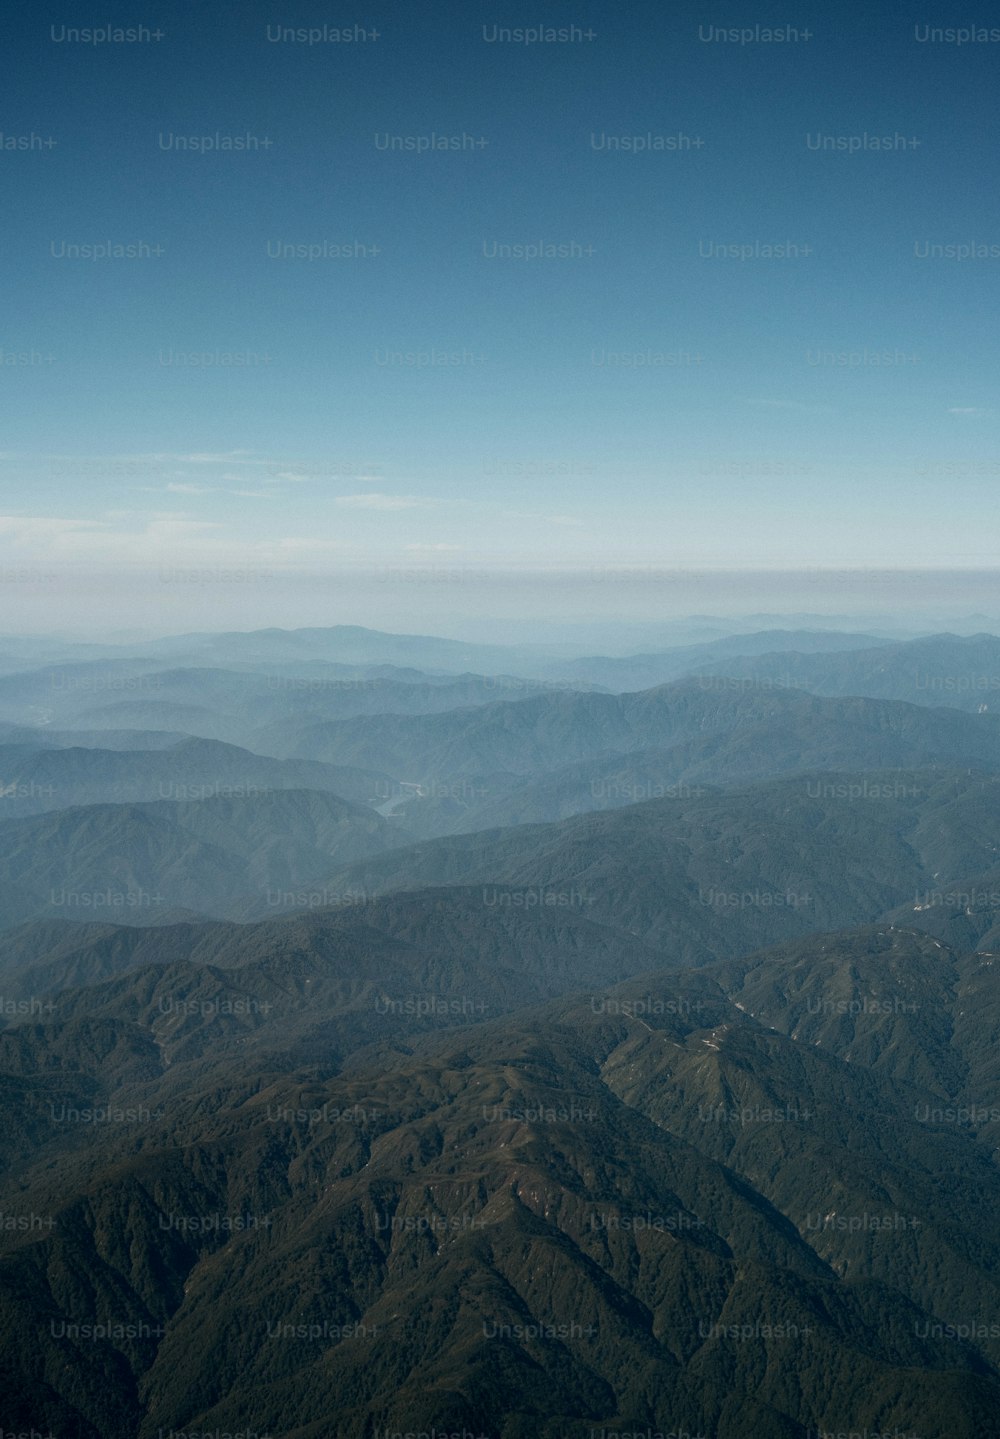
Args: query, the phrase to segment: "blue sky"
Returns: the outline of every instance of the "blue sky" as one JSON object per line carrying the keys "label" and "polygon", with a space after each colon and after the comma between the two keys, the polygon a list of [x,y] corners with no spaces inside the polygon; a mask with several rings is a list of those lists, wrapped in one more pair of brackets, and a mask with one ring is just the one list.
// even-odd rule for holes
{"label": "blue sky", "polygon": [[[603,569],[624,564],[758,570],[993,566],[997,549],[998,423],[996,130],[1000,37],[957,42],[947,29],[991,22],[959,5],[908,16],[863,6],[796,19],[795,9],[606,4],[293,5],[190,6],[29,7],[3,24],[15,78],[0,103],[5,190],[0,545],[12,604],[72,613],[110,577],[126,588],[151,565],[250,568],[339,580],[370,568]],[[73,27],[142,24],[161,38],[93,43],[69,38]],[[273,40],[280,31],[327,27],[368,35],[350,42]],[[502,27],[572,27],[573,40],[505,41]],[[43,592],[15,582],[25,566],[62,577]],[[233,601],[266,623],[267,586]],[[88,258],[103,244],[144,247],[137,258]],[[250,137],[253,149],[212,149],[199,137]],[[315,590],[304,587],[301,623],[317,622]],[[460,148],[415,154],[433,134]],[[768,27],[795,26],[799,38],[767,41]],[[746,42],[705,37],[745,26]],[[196,589],[176,609],[204,609]]]}

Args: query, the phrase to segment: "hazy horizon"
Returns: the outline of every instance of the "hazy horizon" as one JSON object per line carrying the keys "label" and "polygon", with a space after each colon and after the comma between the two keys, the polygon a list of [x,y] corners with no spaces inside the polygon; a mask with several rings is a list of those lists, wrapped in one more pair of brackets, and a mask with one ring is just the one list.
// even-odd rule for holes
{"label": "hazy horizon", "polygon": [[497,635],[517,636],[525,629],[552,636],[571,630],[647,630],[705,622],[743,627],[749,619],[763,618],[760,628],[806,627],[885,630],[902,634],[1000,629],[1000,570],[668,570],[655,567],[609,567],[588,571],[428,566],[342,569],[335,573],[306,574],[251,564],[134,566],[123,560],[113,576],[76,566],[14,564],[0,569],[0,597],[4,602],[1,634],[73,634],[106,642],[115,631],[154,639],[184,632],[322,627],[341,624],[411,634],[430,632],[503,642]]}

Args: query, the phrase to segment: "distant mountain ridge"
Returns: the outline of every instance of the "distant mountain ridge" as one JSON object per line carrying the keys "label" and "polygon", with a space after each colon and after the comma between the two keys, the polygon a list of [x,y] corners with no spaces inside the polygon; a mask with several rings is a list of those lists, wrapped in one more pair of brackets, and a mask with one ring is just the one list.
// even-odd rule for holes
{"label": "distant mountain ridge", "polygon": [[933,706],[947,706],[974,712],[1000,712],[1000,637],[985,633],[971,636],[937,635],[901,644],[830,654],[775,653],[732,659],[705,668],[703,672],[744,681],[748,687],[777,685],[796,686],[824,695],[861,695]]}
{"label": "distant mountain ridge", "polygon": [[[809,757],[800,766],[829,767],[827,752],[833,744],[844,757],[852,746],[881,746],[873,765],[922,764],[946,754],[950,761],[989,766],[1000,761],[1000,715],[969,715],[888,701],[818,697],[778,686],[749,690],[701,676],[644,691],[617,695],[557,693],[422,716],[381,715],[326,723],[304,729],[287,748],[288,756],[383,770],[414,781],[442,781],[499,772],[526,777],[610,753],[692,746],[678,779],[697,757],[698,747],[713,737],[756,728],[755,742],[763,755],[784,751],[790,737]],[[815,726],[822,726],[818,740],[809,743]]]}
{"label": "distant mountain ridge", "polygon": [[285,896],[322,881],[340,854],[342,862],[406,842],[406,831],[370,810],[331,794],[307,790],[277,789],[258,794],[212,794],[203,799],[76,807],[0,822],[0,925],[9,926],[45,916],[87,920],[117,918],[136,924],[157,924],[175,908],[211,916],[239,918],[251,908],[266,914],[289,906]]}
{"label": "distant mountain ridge", "polygon": [[333,794],[365,805],[391,784],[388,774],[345,766],[330,766],[312,761],[280,760],[217,741],[186,736],[161,748],[131,751],[90,747],[46,747],[35,751],[25,745],[0,747],[0,818],[39,814],[70,806],[225,797],[259,797],[273,790],[310,789]]}
{"label": "distant mountain ridge", "polygon": [[497,904],[558,903],[560,895],[588,918],[639,934],[646,943],[676,955],[676,963],[697,964],[808,934],[872,921],[926,889],[1000,864],[1000,776],[926,770],[843,774],[819,773],[644,803],[547,824],[450,836],[400,848],[333,872],[326,881],[329,892],[359,891],[374,895],[446,885],[482,885]]}

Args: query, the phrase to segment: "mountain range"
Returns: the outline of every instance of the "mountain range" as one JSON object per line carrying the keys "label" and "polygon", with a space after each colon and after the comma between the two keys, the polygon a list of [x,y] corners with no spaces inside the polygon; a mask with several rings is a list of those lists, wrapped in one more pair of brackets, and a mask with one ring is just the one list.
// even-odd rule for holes
{"label": "mountain range", "polygon": [[81,1439],[258,1438],[693,1439],[1000,1439],[1000,718],[969,678],[1000,670],[1000,640],[988,635],[901,640],[829,629],[731,630],[685,646],[589,657],[571,644],[492,646],[338,627],[147,640],[141,647],[11,643],[0,667],[0,1196],[0,1432]]}

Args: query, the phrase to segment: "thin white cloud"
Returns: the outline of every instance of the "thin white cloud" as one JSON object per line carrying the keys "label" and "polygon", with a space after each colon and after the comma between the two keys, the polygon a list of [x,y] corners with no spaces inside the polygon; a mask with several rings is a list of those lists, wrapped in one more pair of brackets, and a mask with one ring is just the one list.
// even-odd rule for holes
{"label": "thin white cloud", "polygon": [[417,508],[427,505],[430,501],[412,496],[399,496],[376,492],[337,496],[334,503],[345,508],[364,509],[385,512]]}
{"label": "thin white cloud", "polygon": [[534,522],[559,526],[567,526],[578,527],[583,525],[583,521],[575,516],[560,514],[546,514],[538,512],[527,512],[504,510],[502,514],[504,518],[518,520],[529,520]]}
{"label": "thin white cloud", "polygon": [[30,550],[40,555],[120,563],[131,561],[158,562],[173,549],[175,560],[206,543],[217,546],[218,540],[214,532],[223,527],[173,513],[165,513],[144,517],[142,527],[114,528],[107,522],[50,517],[0,517],[0,538],[7,538],[20,549]]}
{"label": "thin white cloud", "polygon": [[17,544],[44,544],[57,543],[67,537],[80,532],[102,529],[102,522],[94,520],[85,520],[56,517],[0,516],[0,535],[9,537]]}
{"label": "thin white cloud", "polygon": [[340,480],[349,479],[356,483],[378,483],[383,481],[383,476],[365,474],[349,475],[341,466],[331,465],[328,472],[324,473],[322,465],[316,465],[310,474],[291,469],[277,471],[274,477],[275,481],[286,483],[310,483],[316,480]]}
{"label": "thin white cloud", "polygon": [[57,459],[87,463],[126,463],[208,465],[216,464],[265,465],[273,462],[263,458],[254,458],[254,451],[236,449],[225,452],[153,452],[88,456],[58,455],[38,455],[33,457],[40,459]]}
{"label": "thin white cloud", "polygon": [[177,460],[182,462],[194,464],[209,464],[222,463],[229,464],[235,461],[243,463],[265,464],[267,460],[252,460],[253,451],[236,449],[231,451],[218,453],[206,452],[199,452],[162,456],[150,456],[148,458]]}
{"label": "thin white cloud", "polygon": [[286,552],[290,554],[317,552],[340,551],[346,548],[343,542],[329,539],[306,537],[288,537],[276,541],[277,548],[282,552]]}
{"label": "thin white cloud", "polygon": [[70,568],[85,565],[120,574],[136,570],[153,575],[170,566],[181,570],[213,567],[243,569],[247,566],[293,574],[318,563],[366,561],[365,551],[340,539],[317,533],[249,537],[235,532],[231,522],[202,520],[186,511],[115,510],[104,510],[100,519],[27,515],[0,515],[0,557],[16,553],[18,563],[28,558],[40,562],[60,562]]}
{"label": "thin white cloud", "polygon": [[770,409],[783,410],[806,414],[831,414],[836,412],[834,406],[811,404],[785,399],[764,399],[754,398],[744,401],[752,406]]}
{"label": "thin white cloud", "polygon": [[255,489],[247,487],[248,483],[236,475],[223,477],[235,481],[236,485],[214,485],[208,486],[172,481],[164,486],[146,486],[136,487],[139,493],[166,493],[193,496],[216,494],[258,498],[273,498],[281,493],[278,488]]}

